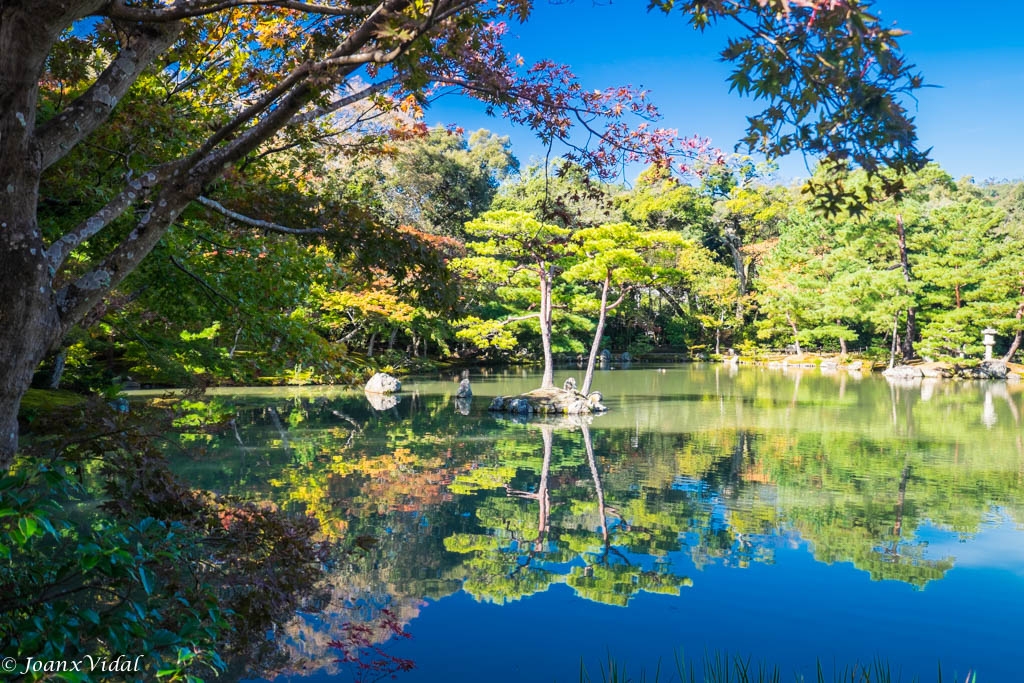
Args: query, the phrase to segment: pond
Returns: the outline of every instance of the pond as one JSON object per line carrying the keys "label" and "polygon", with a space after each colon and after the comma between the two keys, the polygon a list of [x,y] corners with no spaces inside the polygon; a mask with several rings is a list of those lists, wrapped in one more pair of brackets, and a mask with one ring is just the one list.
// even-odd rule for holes
{"label": "pond", "polygon": [[[237,412],[234,428],[207,439],[203,456],[175,463],[196,486],[252,498],[318,517],[326,533],[347,548],[332,568],[321,612],[302,613],[278,639],[305,662],[303,672],[276,675],[279,681],[347,681],[366,673],[328,643],[362,644],[359,661],[401,681],[578,681],[582,663],[597,681],[609,656],[632,672],[674,671],[673,658],[728,655],[779,666],[785,677],[884,660],[895,674],[933,681],[939,661],[947,680],[973,669],[981,682],[1019,679],[1024,591],[1024,448],[1021,429],[1022,385],[932,381],[891,384],[877,376],[700,365],[600,370],[594,382],[611,411],[588,420],[513,420],[486,412],[491,398],[537,387],[540,376],[519,371],[471,374],[475,396],[469,406],[456,402],[453,377],[407,379],[398,404],[373,406],[361,392],[313,388],[233,390],[215,395]],[[581,373],[574,368],[556,372],[557,381]]]}

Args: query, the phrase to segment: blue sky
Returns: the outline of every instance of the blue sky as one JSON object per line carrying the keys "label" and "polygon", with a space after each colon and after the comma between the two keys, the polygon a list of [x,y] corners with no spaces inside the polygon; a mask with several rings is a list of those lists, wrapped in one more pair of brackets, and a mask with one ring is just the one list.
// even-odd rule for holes
{"label": "blue sky", "polygon": [[[1024,107],[1024,3],[1006,1],[988,4],[948,0],[880,0],[874,5],[886,24],[894,23],[912,33],[903,39],[904,52],[935,87],[920,92],[915,111],[922,148],[933,147],[932,157],[955,177],[970,175],[980,181],[990,178],[1024,179],[1024,134],[1021,130]],[[664,116],[662,123],[687,135],[695,133],[712,138],[715,145],[730,152],[746,127],[746,116],[761,110],[757,102],[728,92],[726,77],[730,68],[716,59],[727,34],[722,28],[700,34],[687,27],[681,17],[645,13],[646,0],[547,2],[539,0],[534,17],[525,25],[511,27],[510,51],[521,53],[528,62],[545,57],[572,65],[587,89],[629,84],[650,89]],[[469,129],[484,127],[511,136],[515,153],[524,163],[544,152],[528,130],[511,127],[502,119],[487,117],[474,101],[449,96],[436,103],[426,114],[428,123],[455,123]],[[808,175],[804,161],[799,155],[780,160],[779,181]]]}

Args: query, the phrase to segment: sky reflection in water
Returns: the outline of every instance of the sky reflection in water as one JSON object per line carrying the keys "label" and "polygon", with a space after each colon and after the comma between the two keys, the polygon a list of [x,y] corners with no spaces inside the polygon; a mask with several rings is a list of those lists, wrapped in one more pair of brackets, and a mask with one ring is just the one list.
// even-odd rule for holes
{"label": "sky reflection in water", "polygon": [[880,378],[693,365],[609,370],[595,380],[612,412],[589,421],[516,422],[486,413],[490,397],[532,389],[538,377],[516,373],[472,376],[475,397],[466,416],[454,402],[456,381],[410,381],[398,404],[377,411],[361,394],[324,389],[235,391],[217,396],[238,410],[237,429],[210,438],[205,459],[178,463],[201,487],[270,500],[288,509],[313,513],[347,550],[331,574],[331,599],[321,615],[301,615],[285,638],[292,648],[308,657],[310,672],[294,680],[350,680],[349,665],[330,665],[336,653],[325,647],[346,620],[375,625],[388,613],[413,636],[402,640],[383,628],[372,637],[390,655],[412,659],[417,667],[399,681],[578,681],[581,657],[593,671],[609,653],[634,670],[672,667],[673,652],[723,651],[809,673],[818,657],[828,669],[882,656],[905,674],[931,678],[940,659],[947,674],[975,669],[983,681],[1014,680],[1018,673],[1019,623],[1024,611],[1024,446],[1021,439],[1021,387],[995,383],[890,384]]}

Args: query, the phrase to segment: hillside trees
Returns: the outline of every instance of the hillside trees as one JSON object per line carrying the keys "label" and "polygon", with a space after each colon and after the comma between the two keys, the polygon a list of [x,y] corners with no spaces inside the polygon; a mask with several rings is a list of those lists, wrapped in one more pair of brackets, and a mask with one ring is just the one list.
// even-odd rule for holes
{"label": "hillside trees", "polygon": [[995,230],[1003,218],[1001,211],[976,200],[960,201],[934,210],[929,217],[929,256],[922,259],[916,271],[922,285],[921,300],[922,306],[921,349],[930,356],[955,357],[983,351],[980,331],[998,320],[1005,329],[1004,319],[1014,314],[1013,276],[1000,267],[1008,244],[996,237]]}
{"label": "hillside trees", "polygon": [[[250,0],[10,0],[0,10],[0,175],[4,180],[0,212],[0,299],[3,303],[0,334],[0,465],[8,466],[17,446],[17,407],[40,360],[111,295],[201,195],[220,203],[218,179],[257,156],[329,134],[317,122],[353,104],[422,98],[430,88],[450,88],[479,97],[515,122],[533,127],[545,142],[567,144],[576,160],[600,174],[610,174],[624,160],[690,158],[706,151],[700,142],[680,139],[667,129],[628,125],[627,116],[657,117],[644,95],[627,88],[588,90],[565,67],[545,61],[520,68],[501,44],[509,20],[526,20],[532,7],[529,0],[494,5],[470,0],[348,2],[344,1]],[[913,124],[898,96],[922,85],[898,51],[899,30],[883,28],[862,4],[804,0],[745,0],[721,6],[697,2],[659,2],[658,9],[682,11],[698,28],[717,20],[736,20],[743,37],[729,44],[724,57],[737,63],[733,86],[767,101],[764,114],[753,118],[748,143],[775,155],[797,149],[853,161],[870,170],[886,165],[902,168],[919,163]],[[42,179],[84,161],[122,170],[120,179],[77,207],[78,221],[47,233],[39,223]],[[167,117],[160,126],[131,119],[119,133],[138,142],[127,155],[96,146],[79,155],[95,136],[110,131],[115,112],[137,95],[135,86],[143,75],[155,75],[163,85]],[[305,223],[264,222],[311,238],[325,234],[316,219]],[[594,133],[590,141],[571,138],[574,123]]]}
{"label": "hillside trees", "polygon": [[[749,293],[756,269],[765,252],[779,236],[780,224],[790,216],[792,207],[792,195],[786,188],[748,185],[734,185],[720,201],[716,202],[711,222],[712,229],[707,240],[710,249],[724,253],[734,269],[740,301]],[[742,318],[742,306],[738,305],[736,311],[737,318]]]}
{"label": "hillside trees", "polygon": [[364,200],[380,209],[382,223],[415,226],[430,233],[452,237],[464,238],[463,225],[489,208],[501,181],[518,170],[518,162],[511,152],[508,139],[482,129],[467,135],[442,128],[435,128],[407,140],[390,143],[382,154],[362,155],[350,162],[344,161],[330,172],[345,182],[363,184],[368,195]]}

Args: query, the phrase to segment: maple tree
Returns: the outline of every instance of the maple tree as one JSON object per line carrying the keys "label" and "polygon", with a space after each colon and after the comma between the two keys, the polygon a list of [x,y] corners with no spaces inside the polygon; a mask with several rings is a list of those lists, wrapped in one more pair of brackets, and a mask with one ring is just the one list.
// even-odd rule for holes
{"label": "maple tree", "polygon": [[[509,22],[529,18],[531,0],[496,3],[468,0],[354,2],[347,0],[8,0],[0,9],[0,210],[0,331],[0,465],[8,466],[17,447],[17,408],[37,366],[132,273],[194,202],[232,210],[207,192],[222,190],[217,180],[256,157],[331,133],[323,122],[351,105],[419,100],[438,89],[453,88],[480,98],[514,122],[532,127],[545,142],[567,144],[570,154],[596,174],[608,176],[623,162],[646,159],[679,164],[707,152],[703,142],[630,117],[654,120],[658,114],[644,92],[629,88],[585,89],[568,67],[545,60],[522,66],[502,45]],[[733,86],[767,100],[765,113],[752,119],[749,144],[775,154],[798,149],[853,161],[871,171],[883,164],[900,168],[919,162],[912,122],[900,103],[900,95],[922,85],[898,52],[898,30],[884,28],[861,0],[744,0],[732,2],[654,2],[653,7],[682,10],[697,27],[722,18],[738,21],[744,37],[730,44],[724,56],[738,63]],[[67,172],[72,164],[95,163],[120,169],[121,177],[75,210],[76,222],[44,227],[39,220],[42,179]],[[112,149],[89,142],[111,132],[119,111],[137,95],[135,85],[153,76],[162,89],[162,120],[124,120],[116,134],[133,142],[129,149]],[[308,224],[292,228],[272,219],[252,223],[262,230],[315,237],[326,232],[310,215]],[[590,132],[581,142],[571,132],[580,127]]]}

